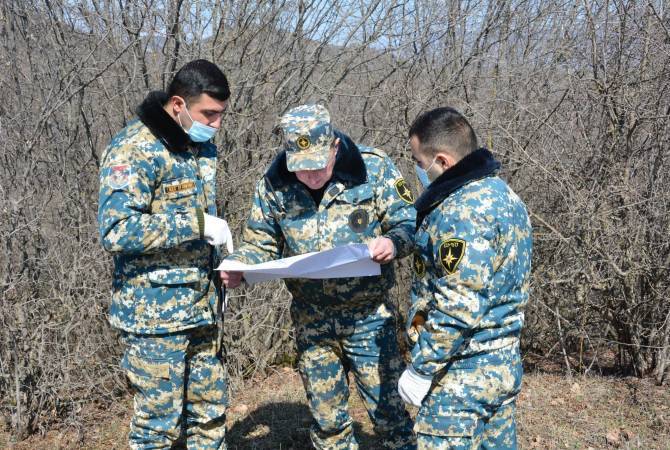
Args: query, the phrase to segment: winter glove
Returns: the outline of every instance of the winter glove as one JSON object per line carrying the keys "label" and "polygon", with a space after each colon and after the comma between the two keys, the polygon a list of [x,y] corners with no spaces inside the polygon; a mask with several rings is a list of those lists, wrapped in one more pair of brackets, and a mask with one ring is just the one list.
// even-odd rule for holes
{"label": "winter glove", "polygon": [[226,220],[208,214],[204,214],[204,237],[210,245],[217,246],[225,244],[228,254],[232,254],[234,250],[231,232]]}
{"label": "winter glove", "polygon": [[408,365],[408,366],[401,376],[398,383],[398,391],[401,398],[407,403],[419,407],[429,391],[432,384],[432,377],[425,376],[420,374],[415,371],[412,365]]}

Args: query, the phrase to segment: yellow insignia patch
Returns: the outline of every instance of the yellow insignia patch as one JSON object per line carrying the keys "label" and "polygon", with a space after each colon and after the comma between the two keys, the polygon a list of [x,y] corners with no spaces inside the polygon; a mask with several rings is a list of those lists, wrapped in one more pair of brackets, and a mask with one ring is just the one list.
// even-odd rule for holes
{"label": "yellow insignia patch", "polygon": [[426,268],[425,263],[423,259],[419,254],[415,253],[413,259],[413,267],[414,271],[418,278],[423,278],[425,274],[426,270]]}
{"label": "yellow insignia patch", "polygon": [[296,143],[299,148],[303,150],[307,149],[310,147],[311,143],[309,137],[305,135],[304,135],[297,137]]}
{"label": "yellow insignia patch", "polygon": [[412,204],[414,201],[414,197],[411,191],[407,185],[404,179],[401,178],[394,183],[397,192],[401,199],[407,203]]}
{"label": "yellow insignia patch", "polygon": [[363,232],[367,227],[369,223],[369,219],[368,214],[364,209],[359,208],[351,213],[349,217],[349,225],[352,230],[357,233]]}
{"label": "yellow insignia patch", "polygon": [[440,262],[449,276],[455,272],[464,255],[466,247],[466,243],[463,239],[452,238],[442,242],[440,245],[438,254]]}

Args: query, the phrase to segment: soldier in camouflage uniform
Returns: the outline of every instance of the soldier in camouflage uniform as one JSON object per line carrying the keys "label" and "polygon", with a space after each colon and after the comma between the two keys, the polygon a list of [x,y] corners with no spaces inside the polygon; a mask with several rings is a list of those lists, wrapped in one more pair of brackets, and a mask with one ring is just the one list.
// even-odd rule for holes
{"label": "soldier in camouflage uniform", "polygon": [[496,174],[500,166],[487,149],[477,149],[476,136],[466,119],[452,108],[439,108],[419,116],[410,129],[410,145],[418,177],[427,188],[416,201],[417,224],[412,301],[408,321],[408,333],[412,344],[411,363],[401,377],[398,388],[403,400],[420,407],[415,425],[419,449],[516,449],[515,400],[521,386],[522,366],[519,351],[519,337],[524,318],[523,311],[527,301],[532,247],[531,226],[524,203]]}
{"label": "soldier in camouflage uniform", "polygon": [[[416,448],[411,421],[395,389],[402,367],[389,291],[394,282],[393,266],[388,263],[395,257],[403,257],[412,252],[415,215],[412,195],[390,158],[381,150],[357,145],[346,135],[331,128],[329,112],[322,105],[303,105],[290,110],[281,119],[280,124],[287,149],[279,154],[257,185],[252,207],[241,246],[231,258],[252,264],[309,252],[325,250],[351,243],[368,243],[372,259],[383,264],[381,276],[318,280],[288,279],[286,284],[293,297],[291,309],[299,356],[299,368],[315,423],[311,432],[312,444],[319,449],[358,449],[352,428],[352,419],[348,413],[348,373],[352,372],[357,387],[377,431],[387,448],[404,449]],[[228,287],[239,285],[241,273],[225,272],[221,275]]]}
{"label": "soldier in camouflage uniform", "polygon": [[135,392],[129,443],[132,449],[165,449],[185,443],[189,449],[224,449],[226,390],[224,369],[217,352],[217,333],[214,317],[218,291],[213,270],[219,259],[217,245],[232,243],[226,221],[216,217],[215,188],[217,149],[209,140],[218,128],[230,94],[226,76],[213,64],[202,59],[186,64],[175,76],[167,93],[151,92],[138,109],[138,117],[113,138],[103,155],[101,163],[98,220],[102,244],[114,257],[114,267],[110,324],[121,331],[126,347],[122,365]]}

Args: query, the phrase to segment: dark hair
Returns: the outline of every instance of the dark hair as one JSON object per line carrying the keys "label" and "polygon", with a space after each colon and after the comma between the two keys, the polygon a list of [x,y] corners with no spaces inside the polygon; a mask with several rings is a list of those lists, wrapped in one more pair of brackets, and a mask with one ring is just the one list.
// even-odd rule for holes
{"label": "dark hair", "polygon": [[433,154],[448,147],[459,159],[477,149],[477,138],[474,131],[465,117],[452,107],[441,107],[421,114],[413,122],[409,131],[409,137],[416,136],[421,146],[422,151]]}
{"label": "dark hair", "polygon": [[223,72],[214,64],[204,59],[199,59],[187,63],[176,73],[169,86],[167,93],[170,98],[175,95],[184,98],[187,102],[205,93],[218,100],[223,101],[227,100],[231,96],[227,79]]}

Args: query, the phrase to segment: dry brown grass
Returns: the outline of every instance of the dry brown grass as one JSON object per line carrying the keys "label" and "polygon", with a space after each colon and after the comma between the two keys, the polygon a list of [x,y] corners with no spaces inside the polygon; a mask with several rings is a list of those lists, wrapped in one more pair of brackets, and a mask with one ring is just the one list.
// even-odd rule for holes
{"label": "dry brown grass", "polygon": [[[647,380],[596,376],[567,378],[560,375],[535,372],[525,375],[518,413],[520,449],[670,449],[670,393],[666,387],[659,387]],[[230,450],[269,450],[308,449],[310,418],[300,378],[293,369],[283,368],[275,371],[265,379],[251,382],[233,398],[228,419],[228,442]],[[110,410],[102,411],[92,408],[85,428],[81,430],[64,429],[52,431],[41,437],[36,436],[17,444],[10,443],[5,435],[0,434],[0,447],[16,450],[51,449],[124,449],[125,445],[131,403],[129,399]],[[352,385],[351,414],[356,422],[356,430],[362,449],[380,449],[364,408]]]}

